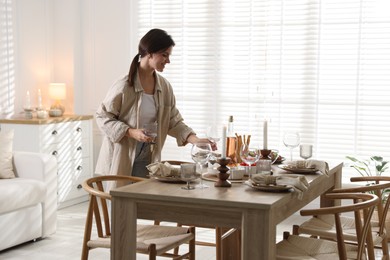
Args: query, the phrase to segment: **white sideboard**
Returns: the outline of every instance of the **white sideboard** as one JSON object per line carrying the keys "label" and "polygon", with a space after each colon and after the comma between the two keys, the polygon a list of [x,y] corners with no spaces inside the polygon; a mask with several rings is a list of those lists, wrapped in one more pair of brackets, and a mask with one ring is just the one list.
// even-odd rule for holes
{"label": "white sideboard", "polygon": [[65,115],[61,117],[50,117],[46,119],[39,119],[35,118],[31,119],[18,118],[4,119],[0,119],[0,130],[14,129],[14,140],[13,147],[15,151],[26,151],[46,153],[54,155],[57,159],[58,165],[58,206],[61,208],[88,200],[88,196],[81,186],[82,182],[93,175],[93,153],[92,122],[93,116],[89,115],[85,116],[75,115]]}

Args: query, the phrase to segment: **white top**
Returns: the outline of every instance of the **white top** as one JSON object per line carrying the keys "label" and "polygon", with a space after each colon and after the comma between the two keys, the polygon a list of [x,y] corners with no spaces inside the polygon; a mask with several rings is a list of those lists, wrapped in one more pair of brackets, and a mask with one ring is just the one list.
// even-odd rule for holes
{"label": "white top", "polygon": [[140,114],[139,121],[140,119],[139,126],[141,129],[145,125],[143,124],[156,122],[157,118],[157,110],[156,105],[154,100],[154,96],[149,94],[143,93],[142,96],[142,101],[140,107]]}

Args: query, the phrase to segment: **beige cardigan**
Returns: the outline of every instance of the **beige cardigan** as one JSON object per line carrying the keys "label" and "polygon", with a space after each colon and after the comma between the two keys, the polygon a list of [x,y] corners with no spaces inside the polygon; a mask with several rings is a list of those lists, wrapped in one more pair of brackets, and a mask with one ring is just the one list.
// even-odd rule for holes
{"label": "beige cardigan", "polygon": [[[126,136],[128,128],[139,128],[139,109],[141,102],[143,89],[137,75],[135,80],[134,87],[130,87],[127,75],[114,84],[110,89],[96,113],[96,121],[104,136],[97,163],[95,173],[106,175],[131,175],[134,160],[137,140]],[[156,82],[154,98],[156,103],[157,111],[158,133],[156,148],[152,155],[152,162],[160,161],[161,157],[161,151],[168,134],[176,139],[178,146],[185,146],[187,137],[191,134],[195,134],[195,132],[183,122],[183,118],[177,108],[174,94],[170,83],[163,77],[159,74],[155,72]]]}

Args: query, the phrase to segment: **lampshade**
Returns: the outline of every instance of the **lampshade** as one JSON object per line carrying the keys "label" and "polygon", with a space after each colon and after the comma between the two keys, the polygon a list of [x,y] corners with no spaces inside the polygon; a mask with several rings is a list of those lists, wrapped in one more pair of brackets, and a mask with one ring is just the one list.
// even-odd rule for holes
{"label": "lampshade", "polygon": [[64,100],[66,97],[66,84],[64,83],[50,83],[49,88],[49,97],[55,100],[55,102],[51,107],[49,111],[49,115],[52,116],[56,117],[58,116],[62,116],[65,110],[65,107],[61,104],[60,100]]}
{"label": "lampshade", "polygon": [[49,88],[49,95],[52,99],[59,100],[64,100],[66,97],[66,84],[64,83],[50,83]]}

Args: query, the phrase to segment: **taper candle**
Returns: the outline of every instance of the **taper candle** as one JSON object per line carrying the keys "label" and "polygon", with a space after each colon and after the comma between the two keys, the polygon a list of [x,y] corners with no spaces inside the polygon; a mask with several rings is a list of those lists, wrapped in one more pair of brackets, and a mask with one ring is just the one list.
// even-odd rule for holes
{"label": "taper candle", "polygon": [[31,105],[30,94],[28,90],[26,94],[25,107],[23,108],[30,109],[31,107]]}
{"label": "taper candle", "polygon": [[226,137],[227,131],[227,127],[225,126],[223,126],[222,133],[222,147],[221,156],[222,158],[226,158],[226,141],[227,135]]}
{"label": "taper candle", "polygon": [[266,150],[268,149],[268,123],[267,119],[264,119],[263,126],[263,149]]}
{"label": "taper candle", "polygon": [[42,90],[38,89],[38,109],[41,109],[42,107],[42,98],[41,91]]}

